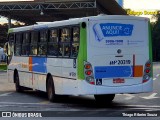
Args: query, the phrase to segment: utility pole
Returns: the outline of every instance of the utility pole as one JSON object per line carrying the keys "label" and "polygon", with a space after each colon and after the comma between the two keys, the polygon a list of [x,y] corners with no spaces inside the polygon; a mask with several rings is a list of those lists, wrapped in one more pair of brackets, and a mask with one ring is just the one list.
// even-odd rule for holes
{"label": "utility pole", "polygon": [[11,16],[9,14],[8,19],[8,28],[9,30],[12,26],[11,25]]}

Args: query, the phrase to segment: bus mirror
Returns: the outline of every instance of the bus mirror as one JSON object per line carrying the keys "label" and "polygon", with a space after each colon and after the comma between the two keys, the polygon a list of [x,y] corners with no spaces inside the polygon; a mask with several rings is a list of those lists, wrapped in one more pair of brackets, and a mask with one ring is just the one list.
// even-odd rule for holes
{"label": "bus mirror", "polygon": [[82,22],[82,28],[86,28],[86,23],[84,22]]}

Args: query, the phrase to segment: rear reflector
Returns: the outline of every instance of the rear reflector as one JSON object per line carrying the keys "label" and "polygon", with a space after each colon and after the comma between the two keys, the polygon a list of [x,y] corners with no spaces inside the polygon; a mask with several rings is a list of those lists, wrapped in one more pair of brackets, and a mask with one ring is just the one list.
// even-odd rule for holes
{"label": "rear reflector", "polygon": [[147,82],[149,80],[143,80],[143,83]]}
{"label": "rear reflector", "polygon": [[90,82],[90,84],[95,85],[95,82]]}

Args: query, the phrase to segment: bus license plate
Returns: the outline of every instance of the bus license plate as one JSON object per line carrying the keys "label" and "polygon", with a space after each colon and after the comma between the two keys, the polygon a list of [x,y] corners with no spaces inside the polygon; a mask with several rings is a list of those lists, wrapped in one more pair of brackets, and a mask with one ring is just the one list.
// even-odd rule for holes
{"label": "bus license plate", "polygon": [[118,79],[113,79],[113,83],[116,83],[114,84],[119,83],[125,83],[125,80],[120,78],[116,78]]}

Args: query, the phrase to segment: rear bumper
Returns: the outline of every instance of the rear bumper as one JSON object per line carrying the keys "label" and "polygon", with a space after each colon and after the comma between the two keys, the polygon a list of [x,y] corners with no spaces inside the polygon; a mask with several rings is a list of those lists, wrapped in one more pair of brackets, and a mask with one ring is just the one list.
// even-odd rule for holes
{"label": "rear bumper", "polygon": [[127,86],[110,87],[108,86],[101,86],[91,85],[89,84],[84,80],[79,83],[79,89],[78,94],[81,95],[87,95],[102,94],[116,94],[131,93],[139,93],[152,92],[153,88],[153,81],[151,78],[148,82],[142,84]]}

